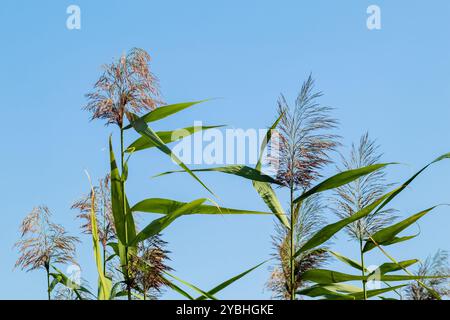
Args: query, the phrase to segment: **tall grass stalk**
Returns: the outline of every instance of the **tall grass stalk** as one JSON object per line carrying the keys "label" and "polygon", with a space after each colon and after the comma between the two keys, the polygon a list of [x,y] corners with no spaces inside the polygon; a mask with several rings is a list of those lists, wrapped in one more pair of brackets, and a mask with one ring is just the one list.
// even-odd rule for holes
{"label": "tall grass stalk", "polygon": [[[291,300],[295,300],[299,283],[300,261],[294,257],[299,244],[297,240],[305,235],[296,234],[296,229],[297,218],[303,214],[296,211],[302,210],[302,203],[295,203],[295,192],[308,190],[312,183],[321,177],[321,169],[331,161],[328,154],[336,148],[338,137],[328,132],[336,127],[337,121],[329,116],[332,108],[321,105],[317,101],[323,93],[314,91],[314,81],[311,74],[303,84],[293,107],[290,107],[283,94],[278,101],[278,114],[280,121],[277,127],[279,140],[278,148],[271,148],[277,152],[269,158],[269,162],[277,166],[276,181],[289,190],[289,196],[290,226],[285,240],[289,243],[288,258],[288,266],[284,266],[284,257],[279,257],[282,271],[288,268],[289,272],[285,276],[285,281],[288,292],[284,296]],[[283,255],[282,250],[278,250],[280,255]]]}
{"label": "tall grass stalk", "polygon": [[158,82],[150,70],[149,65],[150,57],[146,51],[136,48],[130,51],[127,55],[123,55],[118,61],[104,66],[104,73],[95,84],[94,92],[87,94],[88,102],[86,109],[92,113],[92,119],[105,119],[108,124],[115,124],[119,127],[120,139],[120,156],[121,162],[120,183],[123,201],[121,205],[122,211],[121,215],[125,218],[125,243],[123,243],[125,254],[125,266],[123,266],[124,278],[126,284],[128,300],[132,300],[132,296],[129,273],[129,245],[131,241],[128,234],[128,220],[127,215],[131,214],[127,208],[127,202],[125,190],[126,168],[124,144],[124,120],[128,117],[130,113],[141,113],[144,111],[153,110],[160,104],[159,97],[160,96]]}
{"label": "tall grass stalk", "polygon": [[[335,207],[333,209],[336,215],[340,218],[346,218],[353,215],[384,194],[391,184],[387,184],[385,178],[386,174],[384,170],[380,170],[362,177],[348,184],[336,189]],[[376,211],[357,221],[347,226],[345,229],[350,238],[354,240],[358,243],[358,247],[361,267],[361,273],[363,277],[366,275],[366,270],[364,258],[364,242],[368,235],[373,234],[396,219],[395,210],[391,209],[383,209],[385,210]],[[379,163],[382,155],[376,142],[369,137],[368,133],[362,135],[358,144],[352,144],[350,155],[347,157],[342,156],[342,164],[338,167],[338,171],[350,170]],[[363,299],[367,300],[366,280],[362,280],[363,295]]]}

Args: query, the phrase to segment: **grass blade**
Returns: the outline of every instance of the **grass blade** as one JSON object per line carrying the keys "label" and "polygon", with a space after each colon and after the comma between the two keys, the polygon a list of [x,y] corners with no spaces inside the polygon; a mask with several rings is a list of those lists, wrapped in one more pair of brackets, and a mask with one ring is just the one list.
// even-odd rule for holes
{"label": "grass blade", "polygon": [[142,135],[147,137],[153,142],[158,149],[170,157],[177,164],[197,181],[209,192],[214,195],[214,194],[186,165],[172,152],[156,134],[150,127],[148,127],[144,120],[133,114],[131,114],[132,120],[132,124],[135,130]]}
{"label": "grass blade", "polygon": [[[233,175],[239,176],[253,181],[257,181],[269,183],[278,184],[276,180],[271,177],[260,172],[260,171],[244,165],[228,165],[228,166],[209,168],[197,169],[191,170],[194,172],[220,172]],[[154,176],[157,177],[169,174],[184,172],[183,170],[178,170],[174,171],[168,171]]]}
{"label": "grass blade", "polygon": [[356,169],[341,172],[327,179],[304,193],[293,201],[297,203],[305,199],[314,194],[333,189],[349,183],[361,177],[381,169],[385,167],[395,163],[385,163],[381,164],[376,164]]}
{"label": "grass blade", "polygon": [[[215,126],[193,126],[175,130],[169,131],[160,131],[155,133],[161,140],[165,144],[181,140],[182,139],[197,132],[214,128],[219,128],[224,126],[222,125]],[[141,136],[129,146],[126,150],[127,153],[139,151],[150,148],[156,147],[155,143],[146,136]]]}
{"label": "grass blade", "polygon": [[[396,235],[402,231],[407,228],[432,210],[438,206],[436,206],[429,208],[407,218],[391,226],[382,229],[375,233],[376,234],[371,235],[371,239],[367,241],[364,247],[363,252],[367,252],[375,247],[373,240],[380,245],[385,245],[386,243],[391,244],[400,242]],[[412,237],[403,238],[403,241],[410,239]]]}
{"label": "grass blade", "polygon": [[320,245],[328,240],[347,225],[364,217],[368,215],[377,207],[387,198],[397,190],[394,190],[384,195],[378,199],[373,202],[369,205],[353,215],[347,218],[345,218],[335,223],[330,224],[326,226],[313,235],[296,253],[295,256],[297,256],[302,252],[312,249]]}
{"label": "grass blade", "polygon": [[[141,212],[163,214],[167,215],[187,204],[187,203],[168,199],[156,198],[151,198],[142,201],[133,206],[131,209],[132,212]],[[186,212],[185,215],[194,214],[252,214],[271,215],[271,212],[265,212],[246,210],[227,208],[220,207],[212,205],[204,205],[202,204],[195,208],[192,208],[190,212]]]}
{"label": "grass blade", "polygon": [[[243,277],[254,270],[258,268],[262,265],[266,263],[268,261],[265,261],[255,266],[236,276],[231,278],[228,280],[223,282],[209,291],[208,292],[209,295],[213,295],[221,291],[230,285]],[[196,300],[204,300],[205,296],[203,294],[202,296],[197,298]]]}
{"label": "grass blade", "polygon": [[147,239],[159,233],[171,224],[175,220],[180,217],[189,213],[196,209],[208,199],[202,198],[203,199],[198,199],[191,202],[185,204],[173,212],[153,221],[148,225],[140,232],[138,234],[135,238],[133,245],[137,245],[138,243]]}
{"label": "grass blade", "polygon": [[[191,102],[180,103],[169,105],[164,106],[157,108],[142,116],[142,119],[147,123],[157,121],[179,112],[195,105],[199,104],[203,102],[209,101],[209,99],[204,100]],[[132,125],[129,125],[124,128],[126,130],[132,128]]]}

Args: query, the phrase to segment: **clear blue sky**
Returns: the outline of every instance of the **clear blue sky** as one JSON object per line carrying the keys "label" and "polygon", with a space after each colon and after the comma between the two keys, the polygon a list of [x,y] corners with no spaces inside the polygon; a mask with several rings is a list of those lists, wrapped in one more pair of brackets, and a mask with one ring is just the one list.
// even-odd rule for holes
{"label": "clear blue sky", "polygon": [[[313,71],[319,89],[325,92],[322,102],[336,108],[335,115],[341,122],[340,132],[346,147],[366,130],[382,145],[386,160],[407,164],[390,171],[389,176],[393,181],[401,181],[434,157],[450,150],[449,120],[450,116],[450,2],[446,0],[420,1],[330,1],[81,1],[9,1],[0,3],[0,38],[2,42],[0,73],[2,124],[0,128],[2,173],[0,183],[2,227],[0,253],[0,271],[2,275],[0,298],[45,298],[45,275],[41,272],[26,273],[12,269],[17,255],[12,247],[17,238],[20,221],[35,205],[46,204],[53,210],[56,221],[63,224],[72,232],[78,232],[78,224],[69,206],[89,187],[83,171],[87,168],[95,178],[102,176],[108,169],[107,137],[114,129],[99,122],[90,123],[88,114],[81,110],[87,93],[101,72],[100,67],[134,46],[149,50],[153,58],[152,67],[160,79],[166,102],[175,102],[222,97],[162,123],[161,128],[171,129],[192,124],[194,120],[240,128],[263,128],[273,122],[277,96],[282,92],[292,100],[306,76]],[[164,232],[172,257],[171,265],[179,276],[206,289],[268,258],[272,250],[270,237],[273,232],[273,220],[269,217],[189,217],[178,220]],[[150,197],[164,197],[187,201],[207,195],[200,186],[184,175],[150,179],[152,175],[175,167],[155,150],[137,155],[132,162],[129,183],[129,198],[132,203]],[[450,201],[450,162],[444,162],[434,167],[421,177],[394,204],[404,214],[412,214],[431,205]],[[423,258],[439,248],[450,249],[450,211],[443,206],[421,222],[421,235],[409,244],[389,249],[399,258]],[[202,175],[219,196],[223,206],[261,210],[265,208],[250,184],[232,176]],[[220,294],[221,298],[270,298],[270,293],[262,289],[269,274],[266,268],[262,268]],[[84,277],[95,287],[96,280],[90,238],[85,235],[78,251]],[[370,32],[366,27],[366,7],[375,3],[382,9],[382,30]],[[71,4],[80,5],[82,12],[82,29],[76,32],[66,29],[66,7]],[[337,250],[356,258],[356,246],[341,233],[335,242]],[[379,255],[368,256],[369,264],[380,263]],[[165,298],[179,297],[173,293],[166,293]]]}

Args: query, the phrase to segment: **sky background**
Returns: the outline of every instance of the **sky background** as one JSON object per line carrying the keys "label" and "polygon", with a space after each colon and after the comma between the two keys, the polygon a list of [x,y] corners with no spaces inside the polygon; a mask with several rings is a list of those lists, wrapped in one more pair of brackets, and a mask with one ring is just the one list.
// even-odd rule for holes
{"label": "sky background", "polygon": [[[101,73],[101,66],[134,47],[141,47],[151,54],[153,71],[159,77],[164,98],[169,103],[221,97],[159,123],[156,129],[172,129],[192,125],[194,120],[201,120],[206,124],[226,124],[230,128],[267,128],[275,118],[277,96],[283,92],[292,103],[308,73],[313,72],[318,89],[325,92],[321,102],[336,108],[333,115],[340,120],[339,134],[343,137],[343,152],[366,131],[381,144],[385,160],[403,163],[389,170],[390,181],[402,181],[438,155],[450,151],[450,42],[448,38],[450,1],[380,1],[261,1],[38,1],[3,0],[0,5],[0,37],[1,41],[0,78],[2,124],[0,128],[1,154],[0,205],[2,231],[0,235],[0,271],[3,279],[0,294],[1,299],[46,299],[46,279],[43,271],[27,273],[13,269],[17,254],[12,246],[19,236],[18,228],[22,219],[35,205],[46,204],[52,209],[55,221],[62,224],[72,233],[79,233],[79,224],[69,206],[90,188],[83,170],[87,169],[96,180],[108,171],[107,138],[111,132],[116,143],[119,139],[114,126],[107,127],[101,122],[89,122],[89,114],[81,110],[86,101],[84,97]],[[175,274],[206,290],[270,257],[274,221],[272,217],[193,216],[180,219],[164,231]],[[158,197],[187,201],[209,195],[186,174],[150,179],[153,174],[176,168],[165,156],[153,150],[140,153],[132,160],[128,185],[129,200],[133,203],[146,198]],[[392,204],[404,215],[412,214],[435,204],[450,202],[450,162],[442,162],[429,170]],[[388,248],[397,259],[423,258],[441,248],[450,250],[450,208],[440,207],[420,222],[421,235],[409,243]],[[202,178],[219,195],[222,206],[266,211],[265,207],[249,182],[235,177],[203,173]],[[268,265],[259,269],[219,294],[218,298],[267,299],[272,295],[264,287],[269,275]],[[96,274],[90,237],[83,236],[77,251],[83,277],[95,288]],[[369,31],[366,26],[366,8],[372,4],[380,5],[382,15],[382,30]],[[335,240],[335,250],[357,259],[357,246],[341,232]],[[66,9],[71,3],[81,7],[81,30],[68,30]],[[372,252],[366,259],[368,264],[376,264],[385,260]],[[167,292],[162,298],[178,298],[177,293]],[[287,191],[278,190],[285,204]],[[153,217],[141,215],[139,219],[144,223]],[[126,140],[130,142],[137,136],[129,135]],[[329,267],[341,267],[337,262]]]}

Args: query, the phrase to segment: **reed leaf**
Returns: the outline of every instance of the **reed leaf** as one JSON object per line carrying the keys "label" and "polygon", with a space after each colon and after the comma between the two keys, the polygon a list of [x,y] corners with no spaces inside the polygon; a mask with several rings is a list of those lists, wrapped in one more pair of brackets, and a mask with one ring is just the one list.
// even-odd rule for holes
{"label": "reed leaf", "polygon": [[365,296],[363,291],[359,288],[354,286],[340,283],[334,284],[325,284],[327,285],[318,284],[304,289],[297,292],[299,294],[304,295],[310,297],[319,297],[323,296],[328,300],[360,300],[364,298],[364,297],[369,298],[377,296],[384,293],[397,290],[405,286],[406,285],[392,286],[387,288],[370,290],[366,291]]}
{"label": "reed leaf", "polygon": [[[243,277],[261,266],[262,265],[266,263],[268,261],[265,261],[243,272],[238,275],[231,278],[223,282],[209,291],[208,292],[209,295],[213,295],[221,291],[227,287]],[[197,298],[196,300],[205,300],[205,296],[203,294],[202,296]]]}
{"label": "reed leaf", "polygon": [[188,293],[172,282],[166,278],[164,278],[167,286],[169,287],[176,292],[177,292],[185,297],[190,300],[195,300],[195,298],[193,297]]}
{"label": "reed leaf", "polygon": [[[273,213],[283,226],[290,230],[290,225],[289,221],[281,204],[278,198],[271,185],[267,182],[256,181],[252,181],[253,186],[262,199],[268,207]],[[262,158],[266,149],[267,145],[271,139],[273,132],[284,115],[284,112],[283,112],[268,130],[260,148],[260,155],[258,161],[256,165],[255,170],[261,171],[262,162]]]}
{"label": "reed leaf", "polygon": [[[343,262],[349,266],[350,266],[358,270],[362,271],[363,268],[362,267],[360,263],[350,258],[344,256],[332,250],[324,249],[336,258],[342,262]],[[366,268],[365,272],[367,270]]]}
{"label": "reed leaf", "polygon": [[[253,181],[257,181],[269,183],[278,184],[276,180],[269,176],[262,173],[258,170],[244,165],[228,165],[228,166],[209,168],[197,169],[193,169],[192,172],[220,172],[233,175],[239,176]],[[155,176],[157,177],[169,174],[184,172],[186,172],[182,170],[178,170],[174,171],[170,171],[164,172]]]}
{"label": "reed leaf", "polygon": [[385,167],[395,163],[384,163],[380,164],[376,164],[356,169],[349,170],[341,172],[329,178],[310,189],[294,200],[294,203],[297,203],[305,199],[314,194],[333,189],[349,183],[361,177],[381,169]]}
{"label": "reed leaf", "polygon": [[[179,112],[186,109],[203,102],[209,101],[209,99],[205,99],[205,100],[190,102],[179,103],[170,105],[162,106],[155,109],[142,116],[142,119],[147,123],[157,121]],[[126,130],[132,128],[132,124],[131,124],[123,128]]]}
{"label": "reed leaf", "polygon": [[380,289],[368,290],[366,292],[360,291],[355,293],[351,293],[344,296],[333,298],[335,299],[331,298],[330,300],[361,300],[365,298],[370,298],[375,297],[382,294],[400,289],[406,286],[407,285],[398,285]]}
{"label": "reed leaf", "polygon": [[447,153],[442,155],[426,165],[422,169],[417,172],[410,178],[402,184],[394,194],[393,194],[387,199],[385,201],[377,210],[376,212],[380,211],[391,201],[399,194],[412,182],[423,172],[429,167],[434,164],[446,159],[450,159],[450,153]]}
{"label": "reed leaf", "polygon": [[270,184],[266,182],[253,181],[253,186],[256,190],[262,199],[268,207],[280,222],[284,226],[288,229],[290,229],[290,225],[283,208],[276,194]]}
{"label": "reed leaf", "polygon": [[[218,300],[217,298],[194,285],[184,280],[183,280],[176,276],[166,271],[164,271],[165,274],[174,279],[185,285],[203,296],[206,298],[213,300]],[[184,294],[177,290],[177,292],[178,292],[185,296],[190,296],[186,293],[187,294]],[[180,289],[183,293],[184,291]]]}
{"label": "reed leaf", "polygon": [[437,206],[434,206],[409,217],[393,225],[380,230],[371,236],[371,239],[367,241],[364,247],[363,252],[367,252],[376,247],[373,241],[375,241],[379,245],[387,245],[397,243],[411,239],[411,237],[397,238],[396,239],[396,235],[414,223],[428,213],[433,210]]}
{"label": "reed leaf", "polygon": [[201,198],[185,204],[180,207],[171,213],[153,221],[142,230],[138,234],[135,238],[132,244],[137,245],[138,243],[158,234],[172,223],[173,221],[182,216],[188,214],[194,210],[195,210],[207,200],[206,198]]}
{"label": "reed leaf", "polygon": [[[330,270],[322,269],[312,269],[314,270],[309,270],[304,273],[303,278],[304,280],[313,282],[321,284],[329,284],[352,281],[368,281],[372,280],[373,275],[368,275],[364,276],[360,275],[352,275]],[[388,282],[395,281],[404,281],[426,279],[434,279],[443,278],[443,276],[427,276],[423,277],[416,275],[387,275],[381,274],[376,280]]]}
{"label": "reed leaf", "polygon": [[361,289],[355,286],[342,283],[336,283],[334,284],[317,284],[297,291],[297,295],[298,294],[310,297],[331,296],[344,296],[349,293],[356,293],[361,291]]}
{"label": "reed leaf", "polygon": [[[187,203],[168,199],[156,198],[151,198],[142,201],[133,206],[131,209],[132,212],[141,212],[163,214],[167,215],[187,204]],[[269,212],[265,212],[246,210],[227,208],[211,205],[202,205],[192,209],[190,212],[186,212],[185,215],[196,214],[245,214],[268,215],[272,214]]]}
{"label": "reed leaf", "polygon": [[380,266],[375,270],[371,273],[373,274],[377,272],[379,272],[382,274],[384,274],[401,270],[415,264],[420,260],[417,259],[410,259],[412,260],[401,261],[397,263],[385,263]]}
{"label": "reed leaf", "polygon": [[178,165],[186,172],[190,175],[197,181],[209,192],[214,195],[214,193],[194,174],[192,170],[187,167],[164,143],[158,136],[151,128],[147,126],[146,122],[141,118],[134,114],[130,114],[130,121],[136,131],[140,134],[149,138],[155,145],[158,149],[167,155]]}
{"label": "reed leaf", "polygon": [[315,234],[296,252],[295,256],[299,256],[300,252],[312,249],[320,245],[328,240],[335,234],[349,224],[359,219],[368,215],[386,199],[396,191],[397,189],[384,195],[353,215],[349,217],[328,225],[323,228]]}
{"label": "reed leaf", "polygon": [[[224,126],[222,125],[218,125],[214,126],[193,126],[175,130],[169,131],[159,131],[155,133],[161,140],[165,144],[177,141],[182,139],[197,132],[214,128],[219,128]],[[139,151],[150,148],[156,147],[155,143],[146,136],[141,136],[129,146],[126,150],[127,153]]]}
{"label": "reed leaf", "polygon": [[[112,210],[117,237],[122,245],[126,244],[135,237],[136,233],[134,220],[130,210],[129,211],[128,204],[125,209],[123,206],[124,200],[124,196],[126,199],[126,195],[123,194],[121,178],[117,165],[112,145],[112,139],[110,136],[109,143],[110,151],[111,173],[111,200]],[[125,225],[128,228],[125,231]],[[129,203],[126,200],[125,203]]]}
{"label": "reed leaf", "polygon": [[89,175],[87,171],[86,171],[89,181],[91,185],[91,202],[90,215],[91,231],[93,243],[93,248],[96,265],[97,269],[99,286],[98,289],[98,300],[109,300],[112,288],[112,284],[111,280],[105,276],[105,272],[102,258],[100,249],[99,234],[97,223],[95,208],[96,204],[95,191],[93,186]]}

